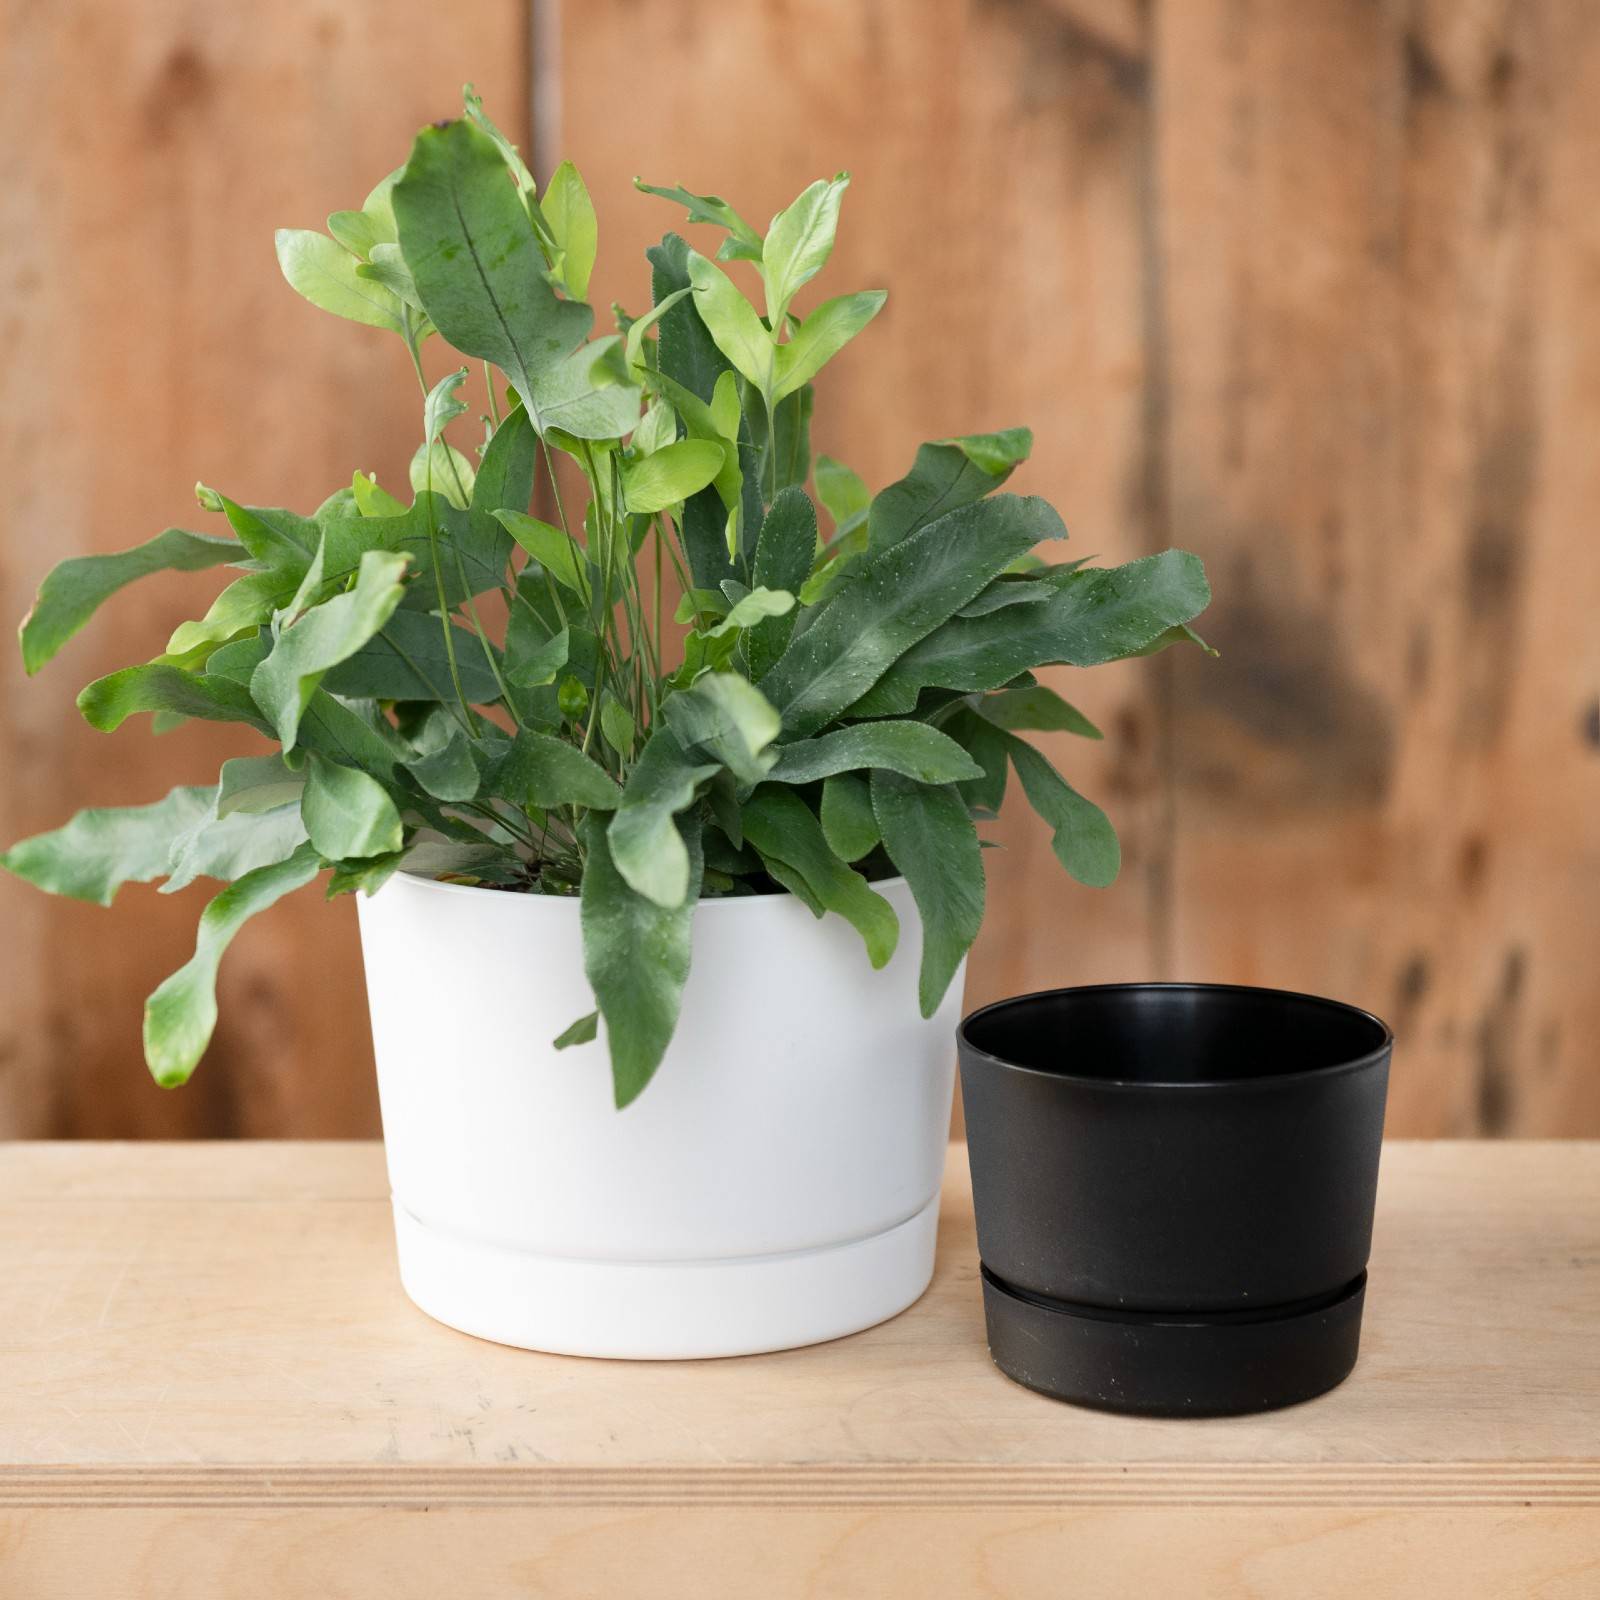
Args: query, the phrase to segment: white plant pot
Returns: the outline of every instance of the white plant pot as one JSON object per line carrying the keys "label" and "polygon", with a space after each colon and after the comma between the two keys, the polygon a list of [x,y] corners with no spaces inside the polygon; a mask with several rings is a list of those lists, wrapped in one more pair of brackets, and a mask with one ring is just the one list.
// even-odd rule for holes
{"label": "white plant pot", "polygon": [[399,874],[359,908],[401,1275],[409,1298],[440,1322],[494,1341],[556,1353],[627,1358],[714,1357],[794,1347],[849,1334],[891,1317],[919,1298],[931,1277],[963,973],[958,973],[936,1017],[921,1019],[916,997],[921,924],[903,879],[874,885],[895,906],[903,932],[893,961],[874,973],[856,931],[835,915],[819,920],[789,894],[701,902],[694,913],[693,964],[675,1037],[654,1079],[628,1109],[615,1110],[604,1040],[557,1053],[550,1041],[594,1004],[584,973],[576,900],[454,886]]}

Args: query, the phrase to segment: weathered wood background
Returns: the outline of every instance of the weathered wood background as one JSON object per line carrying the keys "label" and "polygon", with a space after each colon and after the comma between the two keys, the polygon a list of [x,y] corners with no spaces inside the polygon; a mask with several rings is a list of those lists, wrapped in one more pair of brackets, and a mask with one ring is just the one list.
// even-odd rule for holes
{"label": "weathered wood background", "polygon": [[[399,345],[310,309],[278,279],[269,233],[355,202],[471,77],[544,168],[571,154],[602,211],[597,302],[645,303],[643,248],[672,215],[628,186],[634,172],[723,193],[760,218],[820,173],[854,172],[832,282],[891,289],[886,314],[828,373],[816,441],[881,485],[926,437],[1029,422],[1039,443],[1020,484],[1062,506],[1080,552],[1118,560],[1175,542],[1205,556],[1220,598],[1204,630],[1222,650],[1081,674],[1070,692],[1110,733],[1102,748],[1063,739],[1058,758],[1115,813],[1127,850],[1121,883],[1097,894],[1066,882],[1031,816],[1007,811],[968,998],[1073,981],[1168,975],[1304,986],[1371,1005],[1400,1030],[1389,1127],[1398,1134],[1600,1134],[1600,10],[1582,0],[1144,0],[581,0],[288,0],[253,8],[190,0],[11,0],[4,12],[0,128],[12,158],[0,201],[4,337],[0,610],[16,619],[55,560],[197,522],[189,487],[199,476],[246,500],[312,506],[359,465],[402,481],[418,419]],[[225,967],[217,1043],[190,1089],[153,1089],[138,1059],[141,997],[188,955],[202,887],[171,900],[134,888],[111,913],[51,900],[0,882],[0,1131],[18,1135],[365,1134],[377,1128],[352,908],[288,901],[241,936]],[[11,651],[0,665],[0,835],[32,833],[87,803],[130,803],[212,775],[228,731],[92,733],[71,706],[83,681],[148,654],[211,590],[205,576],[131,589],[32,684]]]}

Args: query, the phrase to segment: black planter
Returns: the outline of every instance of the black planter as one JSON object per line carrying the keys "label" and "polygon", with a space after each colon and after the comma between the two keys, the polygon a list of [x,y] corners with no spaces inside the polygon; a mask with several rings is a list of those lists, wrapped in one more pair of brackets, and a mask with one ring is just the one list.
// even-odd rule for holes
{"label": "black planter", "polygon": [[1272,990],[1185,984],[1140,984],[1056,990],[1008,1000],[973,1012],[959,1029],[959,1053],[990,1350],[1001,1370],[1024,1385],[1083,1405],[1157,1415],[1220,1415],[1264,1410],[1310,1398],[1341,1382],[1355,1362],[1365,1286],[1392,1037],[1379,1019],[1338,1002]]}

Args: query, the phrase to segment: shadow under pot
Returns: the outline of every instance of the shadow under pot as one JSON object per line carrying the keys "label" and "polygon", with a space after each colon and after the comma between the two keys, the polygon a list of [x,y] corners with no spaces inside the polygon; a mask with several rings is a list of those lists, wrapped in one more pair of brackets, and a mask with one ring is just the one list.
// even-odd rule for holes
{"label": "shadow under pot", "polygon": [[1095,1408],[1163,1416],[1239,1415],[1304,1401],[1341,1383],[1355,1364],[1366,1281],[1392,1037],[1379,1019],[1342,1003],[1282,991],[1193,984],[1135,984],[1062,989],[1008,1000],[973,1012],[959,1028],[959,1056],[990,1351],[1004,1374],[1045,1394]]}

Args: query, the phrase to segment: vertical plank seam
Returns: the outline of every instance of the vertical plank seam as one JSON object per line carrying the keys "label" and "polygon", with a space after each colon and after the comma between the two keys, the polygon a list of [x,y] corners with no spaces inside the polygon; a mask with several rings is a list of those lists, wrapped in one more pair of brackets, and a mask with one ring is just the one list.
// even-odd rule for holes
{"label": "vertical plank seam", "polygon": [[[1158,44],[1157,0],[1142,0],[1140,9],[1146,69],[1144,110],[1139,134],[1139,218],[1143,362],[1141,492],[1146,548],[1153,553],[1171,544],[1170,428],[1171,424],[1170,350],[1160,204],[1161,78]],[[1179,804],[1175,726],[1177,690],[1172,653],[1166,652],[1145,663],[1151,682],[1158,797],[1147,889],[1153,978],[1170,979],[1176,975],[1175,883]]]}
{"label": "vertical plank seam", "polygon": [[561,36],[562,30],[561,0],[527,0],[527,79],[529,135],[529,164],[542,190],[560,160],[564,134]]}

